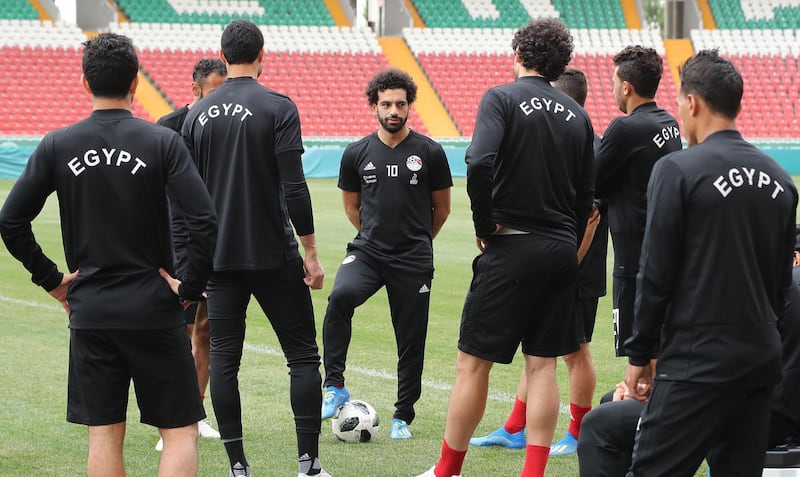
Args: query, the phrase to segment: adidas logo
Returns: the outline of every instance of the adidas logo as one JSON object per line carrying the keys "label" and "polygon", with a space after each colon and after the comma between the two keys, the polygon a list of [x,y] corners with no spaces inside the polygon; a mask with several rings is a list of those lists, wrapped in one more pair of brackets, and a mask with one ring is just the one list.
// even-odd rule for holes
{"label": "adidas logo", "polygon": [[364,167],[364,171],[374,170],[376,169],[373,163],[371,162],[370,162]]}
{"label": "adidas logo", "polygon": [[420,294],[425,293],[429,293],[430,291],[426,284],[423,284],[419,291]]}

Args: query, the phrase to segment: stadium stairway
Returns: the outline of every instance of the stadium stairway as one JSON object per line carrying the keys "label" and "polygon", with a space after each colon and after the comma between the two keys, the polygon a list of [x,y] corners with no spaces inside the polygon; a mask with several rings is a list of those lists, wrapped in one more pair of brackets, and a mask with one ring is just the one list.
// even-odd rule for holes
{"label": "stadium stairway", "polygon": [[680,87],[679,71],[679,67],[690,57],[695,53],[690,39],[664,39],[663,42],[665,50],[665,56],[671,72],[676,88]]}
{"label": "stadium stairway", "polygon": [[338,0],[323,0],[324,3],[327,9],[336,26],[341,27],[347,27],[351,26],[350,22],[349,22],[341,5]]}
{"label": "stadium stairway", "polygon": [[413,27],[420,28],[425,27],[425,23],[423,21],[412,0],[405,0],[404,2],[407,10],[412,17]]}
{"label": "stadium stairway", "polygon": [[161,93],[147,76],[140,70],[138,76],[139,82],[136,93],[136,99],[152,118],[158,118],[173,111],[172,107]]}
{"label": "stadium stairway", "polygon": [[415,106],[430,135],[440,137],[456,137],[461,135],[447,111],[403,38],[397,37],[380,37],[378,41],[390,65],[405,71],[413,77],[418,87],[418,94]]}
{"label": "stadium stairway", "polygon": [[641,29],[641,22],[638,11],[637,4],[636,0],[620,0],[621,5],[624,18],[628,29],[635,30]]}
{"label": "stadium stairway", "polygon": [[710,5],[708,0],[697,0],[697,5],[701,12],[703,27],[705,29],[716,29],[717,25]]}
{"label": "stadium stairway", "polygon": [[36,10],[38,12],[39,20],[42,21],[46,20],[53,21],[53,19],[48,13],[38,0],[28,0],[31,4]]}

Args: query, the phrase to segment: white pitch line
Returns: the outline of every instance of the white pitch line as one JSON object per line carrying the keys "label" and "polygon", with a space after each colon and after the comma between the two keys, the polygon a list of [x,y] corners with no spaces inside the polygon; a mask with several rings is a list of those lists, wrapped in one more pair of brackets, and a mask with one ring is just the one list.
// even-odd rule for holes
{"label": "white pitch line", "polygon": [[[396,380],[396,374],[370,368],[348,364],[347,369],[349,371],[371,377],[388,380]],[[270,347],[245,343],[244,349],[266,355],[283,357],[283,352]],[[435,380],[423,379],[422,384],[425,387],[440,391],[451,392],[453,385]],[[490,400],[509,403],[513,403],[515,396],[509,393],[493,391],[490,390],[488,397]]]}
{"label": "white pitch line", "polygon": [[58,305],[48,304],[37,302],[25,300],[18,299],[1,295],[0,296],[0,301],[18,305],[26,306],[50,311],[60,312],[64,311],[62,307]]}
{"label": "white pitch line", "polygon": [[[64,312],[60,306],[25,300],[0,295],[0,302],[3,302],[35,308],[55,312]],[[348,365],[349,371],[371,377],[388,380],[396,380],[395,374],[375,369],[352,365]],[[250,351],[270,356],[284,357],[282,352],[271,347],[260,345],[255,345],[248,343],[244,343],[244,349]],[[447,383],[435,380],[423,379],[422,386],[439,391],[448,392],[452,392],[452,385]],[[489,400],[507,403],[514,403],[515,395],[505,392],[494,391],[490,390],[488,396]],[[559,407],[561,413],[569,413],[569,408],[563,405]]]}

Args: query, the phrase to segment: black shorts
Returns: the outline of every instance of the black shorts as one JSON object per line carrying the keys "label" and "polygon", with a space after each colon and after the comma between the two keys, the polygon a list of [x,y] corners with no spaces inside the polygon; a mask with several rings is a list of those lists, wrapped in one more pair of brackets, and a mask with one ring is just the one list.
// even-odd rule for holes
{"label": "black shorts", "polygon": [[198,306],[197,303],[193,303],[189,305],[189,307],[184,310],[184,317],[186,325],[190,325],[195,323],[196,315]]}
{"label": "black shorts", "polygon": [[182,325],[176,328],[152,330],[95,330],[71,329],[70,334],[67,421],[97,427],[126,421],[130,382],[133,380],[141,422],[161,428],[177,428],[195,423],[206,416],[200,399],[196,374],[185,327]]}
{"label": "black shorts", "polygon": [[623,277],[613,276],[613,290],[612,294],[613,306],[612,314],[613,318],[614,338],[616,356],[626,356],[624,349],[624,342],[633,335],[634,307],[636,291],[636,277]]}
{"label": "black shorts", "polygon": [[459,340],[459,350],[482,359],[500,363],[510,363],[520,343],[524,354],[542,357],[562,356],[577,351],[579,346],[575,338],[574,309],[576,294],[575,288],[578,266],[575,244],[528,234],[490,236],[485,252],[473,260],[473,277],[463,310]]}
{"label": "black shorts", "polygon": [[575,308],[575,321],[576,338],[579,343],[590,343],[592,339],[599,299],[596,297],[587,297],[583,298],[578,298]]}

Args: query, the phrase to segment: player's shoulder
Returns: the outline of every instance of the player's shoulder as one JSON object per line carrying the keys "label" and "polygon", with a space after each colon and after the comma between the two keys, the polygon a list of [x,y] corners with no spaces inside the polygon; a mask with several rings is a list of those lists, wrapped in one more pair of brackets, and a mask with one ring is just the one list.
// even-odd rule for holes
{"label": "player's shoulder", "polygon": [[140,129],[147,132],[149,134],[153,134],[159,137],[165,137],[169,138],[177,135],[177,133],[172,129],[168,127],[139,118],[133,117],[131,125],[131,129]]}
{"label": "player's shoulder", "polygon": [[352,142],[348,144],[345,148],[345,152],[351,152],[361,151],[375,144],[376,141],[380,141],[377,135],[377,132],[373,132]]}
{"label": "player's shoulder", "polygon": [[431,148],[441,148],[441,144],[434,139],[428,136],[418,132],[410,128],[409,133],[409,139],[415,142],[417,142]]}
{"label": "player's shoulder", "polygon": [[189,110],[188,106],[184,106],[160,117],[156,122],[157,125],[168,127],[174,130],[181,125],[187,114]]}

